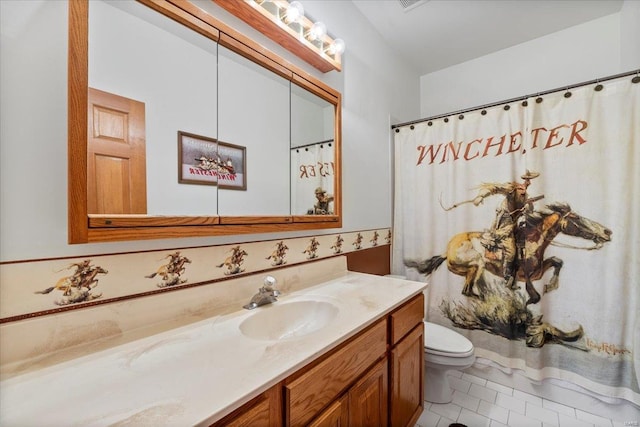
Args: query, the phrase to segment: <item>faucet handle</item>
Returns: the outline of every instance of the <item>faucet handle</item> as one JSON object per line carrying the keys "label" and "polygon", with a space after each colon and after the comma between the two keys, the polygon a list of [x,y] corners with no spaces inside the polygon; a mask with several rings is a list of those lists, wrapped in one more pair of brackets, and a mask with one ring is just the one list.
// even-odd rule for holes
{"label": "faucet handle", "polygon": [[272,276],[269,275],[264,278],[264,286],[268,289],[270,290],[276,285],[277,281],[273,276]]}

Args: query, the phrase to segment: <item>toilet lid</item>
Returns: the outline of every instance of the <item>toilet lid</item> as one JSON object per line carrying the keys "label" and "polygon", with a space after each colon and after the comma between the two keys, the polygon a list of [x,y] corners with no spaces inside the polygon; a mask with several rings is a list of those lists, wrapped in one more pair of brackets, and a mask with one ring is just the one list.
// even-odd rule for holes
{"label": "toilet lid", "polygon": [[473,351],[473,344],[467,338],[456,332],[440,325],[428,322],[424,322],[425,326],[424,340],[426,349],[439,353],[456,354],[467,354]]}

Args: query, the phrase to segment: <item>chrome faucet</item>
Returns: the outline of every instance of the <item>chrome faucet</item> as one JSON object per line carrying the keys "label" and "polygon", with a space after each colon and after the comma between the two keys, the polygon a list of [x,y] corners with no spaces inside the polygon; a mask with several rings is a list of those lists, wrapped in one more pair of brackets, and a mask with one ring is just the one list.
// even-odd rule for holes
{"label": "chrome faucet", "polygon": [[266,276],[264,280],[264,285],[258,289],[258,293],[253,296],[248,304],[244,305],[243,308],[250,310],[263,305],[270,304],[277,301],[277,297],[281,294],[278,290],[274,289],[274,287],[277,281],[273,276]]}

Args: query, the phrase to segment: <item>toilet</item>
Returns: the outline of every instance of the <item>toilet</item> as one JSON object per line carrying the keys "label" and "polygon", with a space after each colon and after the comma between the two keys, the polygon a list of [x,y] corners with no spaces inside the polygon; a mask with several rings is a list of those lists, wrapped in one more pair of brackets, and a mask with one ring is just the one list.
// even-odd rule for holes
{"label": "toilet", "polygon": [[[425,393],[424,400],[433,403],[449,403],[452,399],[453,391],[450,386],[447,372],[451,370],[462,370],[472,366],[475,361],[475,351],[472,343],[467,338],[451,329],[431,322],[424,321],[424,352],[425,374]],[[402,279],[406,280],[407,276],[390,274],[385,277]],[[427,311],[428,297],[425,290],[425,314]]]}
{"label": "toilet", "polygon": [[474,348],[472,343],[467,338],[452,330],[437,324],[425,321],[424,341],[425,355],[425,400],[434,403],[451,403],[453,391],[450,386],[447,372],[451,370],[461,370],[472,366],[475,360]]}

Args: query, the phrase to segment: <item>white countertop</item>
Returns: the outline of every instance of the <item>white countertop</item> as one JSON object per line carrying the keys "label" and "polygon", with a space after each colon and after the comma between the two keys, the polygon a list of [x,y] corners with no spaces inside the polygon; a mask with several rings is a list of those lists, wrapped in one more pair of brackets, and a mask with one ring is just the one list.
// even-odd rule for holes
{"label": "white countertop", "polygon": [[348,272],[345,276],[280,297],[276,305],[298,300],[314,300],[330,302],[339,308],[337,315],[327,327],[301,337],[272,341],[259,340],[246,337],[239,330],[240,322],[262,310],[268,310],[274,306],[265,306],[249,311],[241,308],[236,312],[222,316],[215,316],[193,324],[148,337],[0,382],[0,425],[8,427],[19,426],[57,426],[154,425],[176,426],[208,425],[288,376],[314,359],[362,330],[376,319],[392,310],[423,290],[427,284],[392,278]]}

